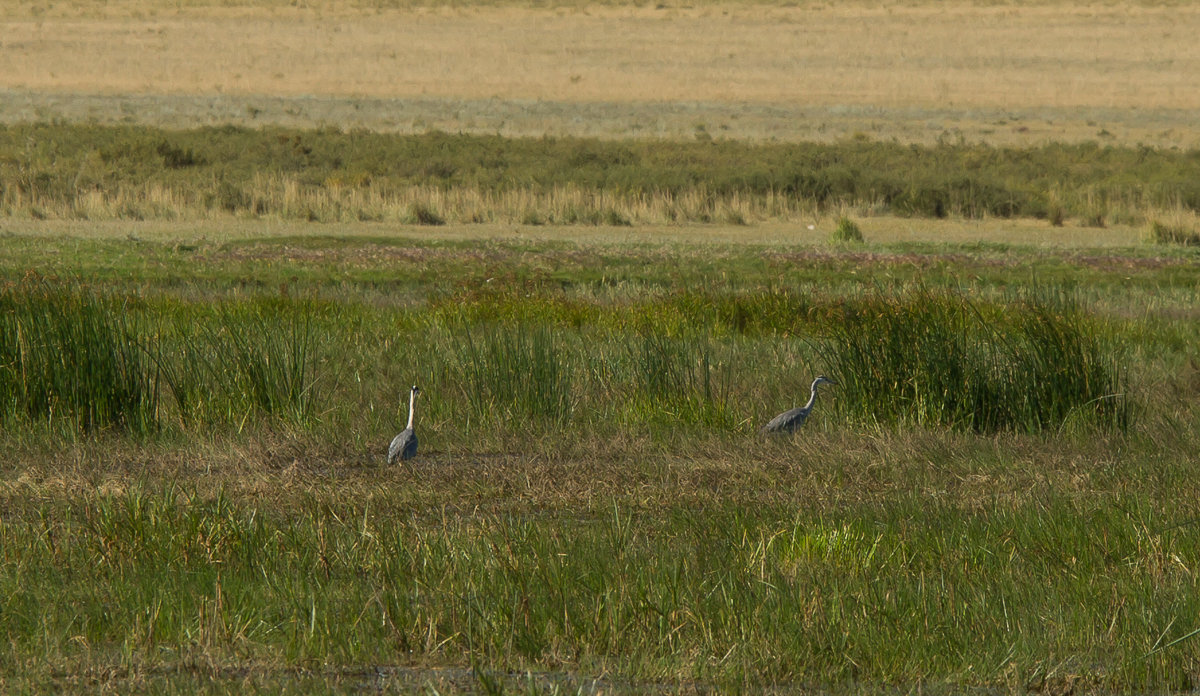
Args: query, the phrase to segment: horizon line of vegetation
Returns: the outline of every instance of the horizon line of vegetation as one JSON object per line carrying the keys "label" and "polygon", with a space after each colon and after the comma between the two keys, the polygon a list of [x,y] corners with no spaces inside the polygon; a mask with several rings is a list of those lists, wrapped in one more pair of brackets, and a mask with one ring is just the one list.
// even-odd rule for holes
{"label": "horizon line of vegetation", "polygon": [[525,223],[624,225],[642,222],[692,221],[743,224],[757,218],[780,218],[855,207],[869,213],[921,217],[1033,217],[1059,224],[1069,218],[1100,227],[1110,222],[1146,223],[1163,211],[1200,212],[1200,151],[1107,145],[1050,143],[1023,148],[945,141],[931,147],[855,138],[835,143],[750,143],[738,141],[604,140],[574,137],[515,138],[434,132],[412,136],[359,130],[219,127],[173,130],[144,126],[30,123],[0,126],[0,215],[38,218],[151,219],[227,214],[322,221],[393,220],[415,224],[505,221]]}

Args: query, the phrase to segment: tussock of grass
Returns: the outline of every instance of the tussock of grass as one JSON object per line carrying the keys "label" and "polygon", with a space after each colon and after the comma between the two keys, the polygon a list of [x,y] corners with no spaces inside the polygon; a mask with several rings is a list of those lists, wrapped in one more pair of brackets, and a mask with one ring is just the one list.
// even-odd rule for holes
{"label": "tussock of grass", "polygon": [[407,221],[409,224],[430,225],[444,225],[446,220],[427,204],[416,202],[410,206],[409,217]]}
{"label": "tussock of grass", "polygon": [[874,422],[965,428],[982,432],[1016,429],[1030,431],[1060,428],[1075,416],[1124,430],[1129,424],[1129,403],[1124,369],[1093,324],[1088,322],[1075,302],[1065,295],[1033,292],[1008,308],[978,306],[957,295],[923,292],[905,296],[881,295],[847,308],[844,321],[834,326],[828,354],[831,372],[841,386],[839,404],[853,418]]}
{"label": "tussock of grass", "polygon": [[98,295],[86,288],[65,286],[33,278],[0,289],[0,420],[10,427],[27,419],[62,421],[86,431],[116,426],[143,435],[155,428],[158,405],[157,376],[139,328],[132,322],[119,302]]}
{"label": "tussock of grass", "polygon": [[848,217],[841,216],[838,220],[835,228],[830,237],[831,241],[841,243],[860,243],[864,241],[863,235],[860,226]]}

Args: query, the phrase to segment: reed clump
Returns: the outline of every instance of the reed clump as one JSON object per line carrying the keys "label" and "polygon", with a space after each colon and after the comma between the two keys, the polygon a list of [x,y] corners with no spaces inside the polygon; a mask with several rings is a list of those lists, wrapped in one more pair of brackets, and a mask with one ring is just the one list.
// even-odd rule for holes
{"label": "reed clump", "polygon": [[1061,428],[1076,417],[1103,427],[1124,431],[1128,426],[1131,412],[1126,373],[1113,349],[1069,294],[1033,291],[1007,305],[985,306],[951,293],[922,291],[907,295],[881,294],[847,305],[843,317],[831,330],[827,356],[832,374],[840,384],[838,404],[852,418],[869,422],[918,424],[922,426],[960,428],[977,432],[1014,431],[1032,432]]}
{"label": "reed clump", "polygon": [[1167,245],[1200,246],[1200,233],[1183,225],[1165,223],[1158,220],[1152,220],[1148,231],[1150,240],[1157,244]]}
{"label": "reed clump", "polygon": [[217,318],[194,325],[198,314],[159,314],[143,302],[75,283],[29,278],[0,289],[0,420],[11,426],[32,421],[64,422],[83,432],[112,428],[134,435],[147,435],[173,422],[182,425],[244,422],[251,414],[302,420],[311,415],[315,377],[312,356],[312,330],[303,306],[276,316],[261,306],[228,304]]}
{"label": "reed clump", "polygon": [[120,300],[97,293],[85,287],[59,284],[33,277],[0,288],[0,419],[9,423],[30,420],[62,421],[85,432],[114,427],[142,435],[156,428],[159,403],[158,376],[140,326],[130,316]]}
{"label": "reed clump", "polygon": [[576,386],[578,351],[567,347],[564,337],[543,327],[511,327],[483,326],[475,329],[466,328],[449,336],[450,349],[442,355],[440,372],[444,375],[443,385],[452,388],[475,419],[490,423],[502,423],[507,427],[521,425],[530,420],[543,423],[560,424],[571,416],[577,399]]}
{"label": "reed clump", "polygon": [[859,225],[851,219],[845,216],[840,216],[834,230],[831,234],[830,240],[836,243],[860,243],[864,241],[862,231]]}

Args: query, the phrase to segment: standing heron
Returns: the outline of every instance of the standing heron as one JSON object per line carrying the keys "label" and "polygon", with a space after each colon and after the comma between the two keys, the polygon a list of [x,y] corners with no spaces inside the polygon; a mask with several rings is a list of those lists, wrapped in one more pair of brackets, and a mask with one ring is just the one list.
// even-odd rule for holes
{"label": "standing heron", "polygon": [[776,416],[760,429],[761,433],[786,432],[792,432],[804,424],[815,403],[819,385],[824,384],[836,385],[836,382],[823,376],[819,376],[812,382],[810,398],[805,406],[791,409]]}
{"label": "standing heron", "polygon": [[412,385],[410,395],[407,428],[394,437],[389,447],[388,456],[388,464],[393,466],[397,461],[411,459],[417,453],[418,441],[414,428],[414,417],[415,399],[420,390],[418,386]]}

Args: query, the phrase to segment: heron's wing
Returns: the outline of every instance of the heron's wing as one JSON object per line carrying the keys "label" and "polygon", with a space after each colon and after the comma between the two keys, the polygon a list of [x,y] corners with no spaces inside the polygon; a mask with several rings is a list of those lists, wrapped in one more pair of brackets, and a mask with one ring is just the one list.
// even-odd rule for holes
{"label": "heron's wing", "polygon": [[393,464],[401,458],[409,444],[411,440],[415,451],[415,434],[412,428],[403,431],[396,436],[392,441],[389,447],[388,456],[388,463]]}
{"label": "heron's wing", "polygon": [[807,417],[809,411],[803,407],[799,407],[784,412],[777,415],[762,428],[760,432],[782,432],[791,431],[803,424]]}
{"label": "heron's wing", "polygon": [[401,456],[402,459],[410,459],[416,455],[418,444],[418,440],[414,431],[405,444],[402,451]]}

